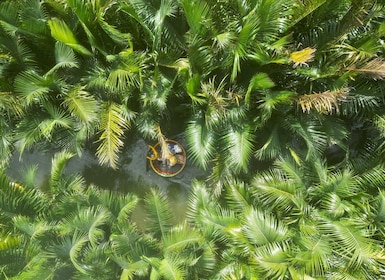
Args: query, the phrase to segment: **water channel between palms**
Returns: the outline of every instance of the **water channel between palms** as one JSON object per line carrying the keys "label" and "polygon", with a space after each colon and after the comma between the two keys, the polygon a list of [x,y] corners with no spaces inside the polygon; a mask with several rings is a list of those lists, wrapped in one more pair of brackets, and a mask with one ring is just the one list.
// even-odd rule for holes
{"label": "water channel between palms", "polygon": [[[117,169],[101,166],[94,154],[89,150],[85,150],[80,157],[75,155],[67,164],[65,170],[66,173],[77,173],[82,175],[88,184],[93,184],[101,188],[126,193],[133,193],[142,198],[152,188],[157,188],[166,193],[178,219],[182,219],[184,215],[186,202],[189,192],[192,180],[195,178],[204,178],[205,174],[203,171],[194,166],[188,160],[185,169],[181,173],[174,177],[168,178],[161,177],[152,171],[147,161],[146,156],[148,149],[147,143],[142,139],[133,139],[131,145],[121,154],[121,166]],[[10,162],[10,166],[7,172],[10,177],[22,181],[29,180],[25,177],[35,168],[34,181],[34,185],[43,189],[47,186],[51,170],[51,162],[55,153],[36,150],[26,151],[20,158],[20,154],[14,154]],[[136,210],[133,214],[139,224],[143,217],[143,210],[140,203]]]}

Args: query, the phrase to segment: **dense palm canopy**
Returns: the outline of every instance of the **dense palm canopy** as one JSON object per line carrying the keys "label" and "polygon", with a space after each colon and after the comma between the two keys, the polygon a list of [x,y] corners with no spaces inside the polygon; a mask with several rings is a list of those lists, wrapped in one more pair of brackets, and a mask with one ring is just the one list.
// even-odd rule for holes
{"label": "dense palm canopy", "polygon": [[[383,176],[385,125],[384,99],[385,57],[385,8],[382,1],[348,0],[216,0],[5,0],[0,3],[0,166],[5,171],[12,155],[36,148],[55,151],[48,187],[37,186],[32,179],[17,183],[2,172],[0,176],[0,276],[17,279],[45,278],[51,279],[139,279],[377,279],[384,274],[384,183]],[[154,189],[142,200],[133,195],[105,191],[86,183],[80,175],[69,176],[62,172],[66,162],[91,147],[101,164],[117,169],[121,167],[119,156],[132,134],[153,141],[159,124],[167,133],[170,123],[186,138],[189,160],[208,172],[207,180],[193,183],[185,218],[177,222],[165,194]],[[131,214],[143,204],[147,214],[145,224],[137,224]]]}

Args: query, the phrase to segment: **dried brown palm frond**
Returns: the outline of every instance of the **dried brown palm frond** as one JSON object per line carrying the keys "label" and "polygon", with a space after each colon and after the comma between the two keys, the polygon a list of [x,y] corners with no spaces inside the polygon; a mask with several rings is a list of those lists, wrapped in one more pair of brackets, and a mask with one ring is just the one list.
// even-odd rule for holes
{"label": "dried brown palm frond", "polygon": [[361,74],[366,74],[370,76],[374,79],[376,80],[385,78],[385,61],[379,58],[375,58],[375,59],[369,61],[363,64],[353,64],[346,68],[344,69],[346,70],[354,72]]}
{"label": "dried brown palm frond", "polygon": [[326,114],[330,114],[335,110],[338,114],[339,108],[339,102],[344,99],[345,99],[349,92],[349,88],[340,88],[340,89],[318,93],[307,94],[297,97],[297,104],[301,107],[302,111],[308,113],[312,110],[316,110],[318,112]]}

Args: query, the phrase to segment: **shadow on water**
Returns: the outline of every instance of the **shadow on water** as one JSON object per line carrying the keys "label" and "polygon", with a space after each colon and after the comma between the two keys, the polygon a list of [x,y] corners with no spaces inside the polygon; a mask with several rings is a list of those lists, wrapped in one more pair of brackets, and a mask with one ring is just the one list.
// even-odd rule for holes
{"label": "shadow on water", "polygon": [[[148,150],[147,143],[142,139],[132,139],[127,147],[123,152],[120,158],[120,166],[116,170],[99,164],[93,152],[89,150],[85,150],[80,157],[76,156],[69,160],[63,172],[69,174],[81,174],[85,179],[88,184],[93,184],[101,188],[126,193],[133,193],[142,199],[151,188],[156,188],[166,194],[178,221],[184,217],[186,204],[192,182],[194,178],[201,179],[205,179],[205,173],[201,170],[194,166],[188,161],[183,171],[175,177],[167,178],[162,177],[153,172],[148,163],[146,157]],[[24,152],[23,156],[19,160],[19,155],[15,155],[10,162],[10,167],[7,171],[11,178],[22,181],[24,181],[24,170],[29,166],[38,166],[35,175],[35,185],[44,188],[44,185],[48,182],[51,169],[51,163],[54,153],[48,153],[35,150]],[[137,211],[133,214],[137,221],[143,219],[143,205],[138,205]],[[182,138],[175,137],[183,145],[185,145]]]}

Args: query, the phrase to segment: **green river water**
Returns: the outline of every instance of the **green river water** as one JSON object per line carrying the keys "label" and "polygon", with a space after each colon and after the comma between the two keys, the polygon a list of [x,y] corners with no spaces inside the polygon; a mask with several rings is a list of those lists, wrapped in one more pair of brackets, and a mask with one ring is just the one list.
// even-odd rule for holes
{"label": "green river water", "polygon": [[[64,171],[66,173],[78,173],[82,175],[88,184],[93,184],[105,189],[117,191],[124,193],[133,193],[142,198],[152,188],[157,188],[166,193],[177,219],[183,218],[185,211],[186,204],[192,182],[194,178],[201,179],[205,179],[205,173],[201,170],[194,166],[188,159],[184,170],[175,177],[167,178],[162,177],[153,172],[147,161],[146,157],[148,150],[147,142],[142,139],[134,139],[130,140],[120,157],[120,164],[118,169],[114,169],[103,166],[99,164],[93,152],[85,150],[80,157],[76,156],[69,160]],[[36,165],[35,179],[34,185],[43,188],[47,184],[51,170],[51,163],[54,153],[49,153],[36,150],[31,150],[23,153],[22,157],[16,154],[12,158],[10,162],[10,167],[7,171],[8,175],[15,180],[23,181],[28,169]],[[140,203],[134,213],[136,220],[141,220],[143,213],[142,205]],[[181,137],[176,136],[174,139],[185,145]]]}

